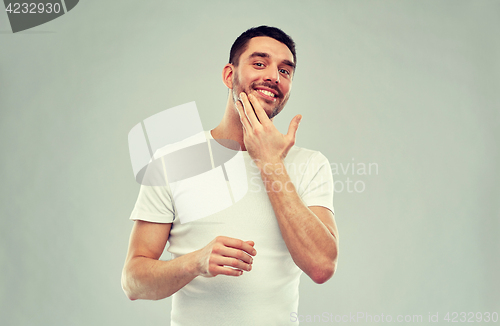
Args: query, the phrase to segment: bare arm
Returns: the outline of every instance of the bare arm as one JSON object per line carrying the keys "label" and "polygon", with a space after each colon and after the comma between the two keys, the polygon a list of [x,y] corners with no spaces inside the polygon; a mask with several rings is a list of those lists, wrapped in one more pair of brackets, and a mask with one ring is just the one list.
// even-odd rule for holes
{"label": "bare arm", "polygon": [[[283,163],[279,163],[274,166],[283,165],[278,169],[279,173],[275,173],[276,170],[269,168],[263,170],[261,174],[284,240],[295,263],[316,283],[323,283],[332,277],[336,269],[338,250],[338,232],[333,213],[329,209],[319,206],[312,206],[308,207],[303,203],[290,180]],[[273,188],[273,184],[286,185]]]}
{"label": "bare arm", "polygon": [[122,288],[130,300],[143,299],[157,300],[168,297],[183,287],[198,276],[213,277],[220,274],[232,276],[239,276],[244,271],[250,271],[253,260],[252,256],[256,254],[253,241],[246,241],[225,237],[218,237],[201,249],[169,261],[163,261],[159,260],[167,242],[172,224],[152,223],[138,220],[134,224],[130,238],[128,253],[122,273]]}

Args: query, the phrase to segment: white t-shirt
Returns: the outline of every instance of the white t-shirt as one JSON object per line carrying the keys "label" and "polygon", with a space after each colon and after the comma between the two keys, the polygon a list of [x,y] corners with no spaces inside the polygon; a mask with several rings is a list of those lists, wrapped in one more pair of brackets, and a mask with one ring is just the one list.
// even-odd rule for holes
{"label": "white t-shirt", "polygon": [[[130,219],[161,223],[172,223],[168,250],[174,258],[201,249],[219,235],[254,241],[257,252],[251,270],[238,277],[219,275],[213,278],[197,277],[173,295],[173,300],[171,325],[219,325],[279,325],[298,324],[290,321],[290,313],[298,311],[298,289],[300,276],[302,272],[294,263],[283,239],[277,221],[258,168],[245,150],[239,153],[243,157],[247,174],[248,189],[246,195],[229,207],[211,215],[186,223],[181,223],[172,191],[169,186],[141,186],[138,199]],[[293,146],[284,160],[287,172],[305,206],[323,206],[333,211],[333,181],[329,161],[319,152]],[[210,132],[206,132],[207,139],[213,139]]]}

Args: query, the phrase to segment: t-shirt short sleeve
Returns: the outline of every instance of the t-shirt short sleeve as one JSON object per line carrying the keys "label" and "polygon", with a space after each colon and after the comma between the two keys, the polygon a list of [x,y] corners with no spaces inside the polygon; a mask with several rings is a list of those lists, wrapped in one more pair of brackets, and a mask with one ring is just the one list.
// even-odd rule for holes
{"label": "t-shirt short sleeve", "polygon": [[167,186],[151,186],[141,185],[141,186],[137,201],[130,217],[131,220],[140,220],[157,223],[172,223],[175,218],[175,208],[172,200],[172,196]]}
{"label": "t-shirt short sleeve", "polygon": [[333,201],[334,191],[334,185],[331,168],[328,160],[321,152],[315,152],[311,157],[305,169],[303,177],[302,177],[300,189],[302,190],[300,194],[301,198],[306,205],[307,206],[322,206],[327,208],[334,213]]}

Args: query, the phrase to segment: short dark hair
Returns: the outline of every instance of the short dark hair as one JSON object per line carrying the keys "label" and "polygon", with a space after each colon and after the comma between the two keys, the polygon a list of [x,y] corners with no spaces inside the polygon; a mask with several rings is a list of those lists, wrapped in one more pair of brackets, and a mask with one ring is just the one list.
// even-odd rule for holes
{"label": "short dark hair", "polygon": [[262,25],[264,26],[254,27],[249,29],[242,33],[235,41],[232,46],[230,51],[229,62],[235,66],[238,66],[239,62],[240,55],[246,50],[249,40],[255,37],[261,36],[265,36],[270,37],[286,45],[292,53],[294,61],[294,64],[296,64],[296,57],[295,44],[292,38],[288,35],[278,28]]}

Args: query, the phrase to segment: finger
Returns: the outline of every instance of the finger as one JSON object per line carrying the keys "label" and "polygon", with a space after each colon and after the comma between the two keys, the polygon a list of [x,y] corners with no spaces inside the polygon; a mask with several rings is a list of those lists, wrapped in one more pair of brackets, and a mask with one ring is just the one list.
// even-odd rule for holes
{"label": "finger", "polygon": [[256,114],[259,121],[262,124],[266,123],[271,122],[267,114],[260,104],[260,103],[255,95],[249,93],[248,98],[249,99],[251,104],[255,110],[255,114]]}
{"label": "finger", "polygon": [[253,127],[257,127],[260,124],[254,111],[255,107],[251,104],[247,95],[243,92],[239,94],[242,101],[244,107],[244,111],[248,119]]}
{"label": "finger", "polygon": [[245,241],[246,243],[253,247],[255,244],[253,241]]}
{"label": "finger", "polygon": [[292,120],[289,126],[288,132],[287,133],[287,137],[288,137],[295,142],[296,134],[297,130],[299,126],[300,120],[301,122],[302,116],[300,115],[296,115]]}
{"label": "finger", "polygon": [[228,237],[222,237],[222,236],[218,238],[222,243],[225,246],[243,250],[254,257],[256,254],[256,250],[251,246],[247,243],[239,239],[232,238]]}
{"label": "finger", "polygon": [[252,269],[252,265],[244,262],[238,259],[229,257],[219,256],[213,256],[215,257],[211,258],[211,262],[220,266],[227,266],[244,271],[249,271]]}
{"label": "finger", "polygon": [[210,271],[209,271],[212,276],[221,275],[235,276],[239,276],[243,274],[243,272],[242,270],[234,269],[229,267],[225,267],[213,264],[210,268]]}
{"label": "finger", "polygon": [[246,133],[246,131],[251,129],[251,126],[245,113],[244,110],[243,103],[242,105],[241,101],[237,101],[236,104],[237,109],[240,116],[240,120],[242,124],[244,130]]}
{"label": "finger", "polygon": [[214,252],[222,256],[239,259],[240,260],[248,264],[252,264],[253,260],[253,259],[249,254],[242,250],[223,246],[221,247],[214,247],[213,252]]}

